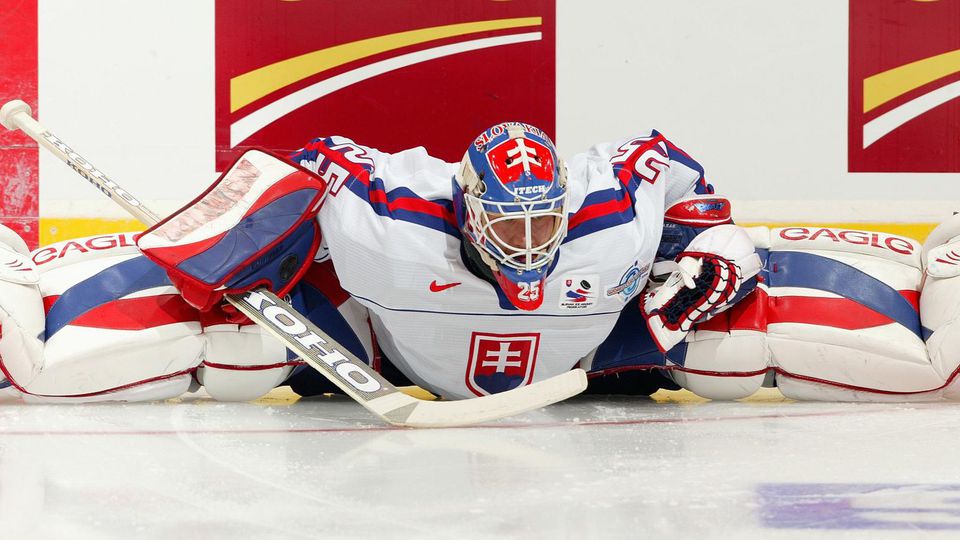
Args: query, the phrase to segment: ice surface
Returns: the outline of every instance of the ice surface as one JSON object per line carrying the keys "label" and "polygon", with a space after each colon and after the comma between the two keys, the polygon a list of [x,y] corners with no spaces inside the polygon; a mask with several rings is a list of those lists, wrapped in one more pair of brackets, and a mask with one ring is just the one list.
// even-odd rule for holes
{"label": "ice surface", "polygon": [[514,418],[472,428],[421,430],[387,428],[346,397],[293,401],[278,393],[257,403],[221,404],[203,398],[152,404],[106,405],[5,405],[0,408],[0,530],[4,538],[434,538],[919,538],[960,538],[960,470],[954,446],[960,426],[960,404],[872,404],[794,403],[776,398],[726,403],[587,396]]}

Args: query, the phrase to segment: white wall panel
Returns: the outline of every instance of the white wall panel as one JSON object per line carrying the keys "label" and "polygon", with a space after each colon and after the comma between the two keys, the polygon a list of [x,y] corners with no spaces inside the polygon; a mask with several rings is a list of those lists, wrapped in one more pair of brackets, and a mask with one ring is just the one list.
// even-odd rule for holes
{"label": "white wall panel", "polygon": [[[795,200],[796,218],[805,215],[804,207],[824,213],[824,204],[801,201],[842,201],[836,211],[849,213],[852,200],[898,201],[898,205],[871,206],[872,215],[836,215],[836,219],[923,219],[953,205],[959,174],[851,174],[846,172],[848,4],[841,0],[770,1],[766,0],[599,0],[591,2],[558,1],[557,87],[558,96],[557,137],[562,153],[580,151],[592,143],[629,135],[637,128],[655,127],[698,158],[719,190],[755,209],[750,219],[773,219],[779,215],[765,202],[750,205],[750,201]],[[162,2],[39,0],[40,119],[81,153],[143,199],[176,201],[190,198],[213,178],[214,98],[214,9],[212,1],[169,0]],[[44,215],[87,214],[94,211],[121,215],[54,158],[41,151],[41,210]],[[940,202],[935,213],[925,208],[933,201]]]}

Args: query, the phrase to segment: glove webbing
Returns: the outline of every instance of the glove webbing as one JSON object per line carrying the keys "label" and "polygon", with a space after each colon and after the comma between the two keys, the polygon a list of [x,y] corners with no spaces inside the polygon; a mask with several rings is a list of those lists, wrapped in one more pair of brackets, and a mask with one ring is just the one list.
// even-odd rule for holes
{"label": "glove webbing", "polygon": [[[696,322],[708,313],[714,307],[721,306],[729,300],[736,292],[740,278],[739,267],[731,262],[718,258],[704,258],[703,264],[700,274],[694,278],[695,288],[684,287],[672,298],[657,310],[663,317],[667,328],[675,329],[679,328],[682,321],[686,319]],[[697,313],[698,309],[718,290],[721,294],[717,300],[704,311]],[[727,265],[729,273],[727,279],[723,281],[720,275],[720,265]],[[718,289],[724,281],[722,290]]]}

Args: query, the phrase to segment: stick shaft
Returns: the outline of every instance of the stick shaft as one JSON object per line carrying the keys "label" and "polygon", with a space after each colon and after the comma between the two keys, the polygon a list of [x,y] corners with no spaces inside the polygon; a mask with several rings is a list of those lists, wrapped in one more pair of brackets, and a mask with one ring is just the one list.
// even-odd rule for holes
{"label": "stick shaft", "polygon": [[29,107],[25,110],[21,106],[4,117],[3,125],[14,125],[64,162],[72,169],[83,177],[140,221],[148,225],[152,225],[160,221],[160,217],[153,212],[132,195],[123,189],[115,182],[68,146],[60,139],[40,125],[29,113]]}

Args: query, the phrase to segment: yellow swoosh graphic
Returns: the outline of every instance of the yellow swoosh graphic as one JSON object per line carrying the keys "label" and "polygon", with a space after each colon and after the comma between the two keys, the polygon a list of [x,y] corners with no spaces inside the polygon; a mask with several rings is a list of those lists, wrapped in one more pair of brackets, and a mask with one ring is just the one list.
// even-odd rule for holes
{"label": "yellow swoosh graphic", "polygon": [[311,52],[268,65],[232,78],[230,82],[230,110],[233,112],[275,91],[320,72],[340,66],[350,62],[381,53],[434,40],[486,31],[541,25],[542,17],[526,17],[472,22],[425,28],[380,36],[343,44]]}
{"label": "yellow swoosh graphic", "polygon": [[863,80],[863,112],[867,112],[893,99],[923,85],[943,77],[960,72],[960,49],[952,51],[903,65],[869,77]]}

